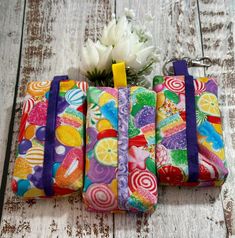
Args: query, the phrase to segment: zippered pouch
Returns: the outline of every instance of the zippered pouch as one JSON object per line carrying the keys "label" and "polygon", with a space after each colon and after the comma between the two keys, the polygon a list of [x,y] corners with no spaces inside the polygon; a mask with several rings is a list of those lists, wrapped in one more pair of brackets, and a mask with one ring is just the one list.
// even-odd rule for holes
{"label": "zippered pouch", "polygon": [[224,151],[223,133],[221,122],[221,114],[219,109],[217,92],[218,88],[217,82],[214,78],[200,77],[195,79],[188,74],[186,61],[182,60],[174,62],[175,76],[158,76],[154,77],[153,88],[157,95],[157,119],[156,156],[157,170],[160,184],[165,185],[188,186],[219,186],[223,184],[228,174]]}
{"label": "zippered pouch", "polygon": [[56,76],[53,81],[30,82],[27,87],[27,91],[22,110],[22,117],[20,127],[18,142],[18,147],[12,182],[12,189],[17,195],[26,199],[51,197],[71,194],[82,189],[83,184],[84,156],[84,138],[86,102],[86,92],[87,86],[86,82],[77,82],[73,80],[68,80],[68,76]]}
{"label": "zippered pouch", "polygon": [[86,135],[86,164],[83,197],[88,210],[92,211],[109,212],[127,211],[138,212],[151,212],[155,209],[157,201],[157,185],[155,161],[155,119],[156,95],[153,91],[140,87],[121,87],[117,88],[103,87],[89,87],[87,94],[88,101]]}

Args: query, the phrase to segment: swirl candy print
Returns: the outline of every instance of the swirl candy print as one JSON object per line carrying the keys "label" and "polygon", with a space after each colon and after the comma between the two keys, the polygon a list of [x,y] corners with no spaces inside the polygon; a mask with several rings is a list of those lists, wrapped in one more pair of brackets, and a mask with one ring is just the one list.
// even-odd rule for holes
{"label": "swirl candy print", "polygon": [[[56,80],[51,81],[37,82],[30,82],[27,87],[27,92],[22,110],[23,115],[21,121],[19,138],[17,156],[13,173],[12,188],[15,193],[20,196],[27,199],[36,198],[42,198],[54,196],[66,195],[80,190],[83,186],[84,154],[84,138],[85,116],[81,107],[85,107],[87,83],[83,82],[76,83],[74,80],[67,80],[67,77],[59,76],[58,87],[57,94],[53,89],[53,84]],[[46,143],[48,143],[48,121],[54,121],[54,128],[50,128],[54,134],[53,141],[50,145],[50,149],[53,153],[51,159],[51,164],[48,168],[48,149],[46,149]],[[52,104],[58,106],[54,112],[50,106],[50,101],[55,95],[58,99]],[[53,193],[52,195],[49,195],[45,188],[49,185]],[[46,179],[44,178],[50,176]]]}
{"label": "swirl candy print", "polygon": [[186,80],[184,76],[155,76],[153,87],[157,94],[158,105],[157,106],[157,137],[156,156],[157,168],[160,184],[166,185],[187,186],[220,186],[225,180],[228,172],[224,155],[224,149],[220,110],[219,109],[217,95],[217,85],[215,79],[209,78],[198,78],[193,80],[195,103],[196,141],[198,149],[198,166],[196,170],[198,177],[195,181],[190,180],[190,168],[189,149],[187,129],[187,123]]}
{"label": "swirl candy print", "polygon": [[[140,212],[151,212],[155,209],[157,201],[157,185],[155,163],[155,153],[153,148],[155,145],[155,118],[156,96],[154,92],[141,87],[121,88],[117,89],[113,88],[90,87],[87,92],[88,100],[87,123],[87,130],[86,165],[85,178],[83,194],[84,201],[88,210],[92,211],[107,212],[125,211]],[[96,97],[93,97],[95,93]]]}

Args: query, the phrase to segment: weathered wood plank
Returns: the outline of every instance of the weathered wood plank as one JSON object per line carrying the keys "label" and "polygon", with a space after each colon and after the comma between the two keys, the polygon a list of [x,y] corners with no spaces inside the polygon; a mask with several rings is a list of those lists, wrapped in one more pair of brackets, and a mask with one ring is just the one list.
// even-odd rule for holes
{"label": "weathered wood plank", "polygon": [[0,60],[0,89],[1,93],[0,102],[1,113],[0,122],[0,184],[1,182],[6,149],[8,136],[8,132],[9,126],[12,110],[12,106],[14,98],[15,87],[17,76],[18,64],[19,58],[21,37],[23,20],[24,0],[12,1],[14,0],[7,1],[1,0],[0,3]]}
{"label": "weathered wood plank", "polygon": [[222,114],[224,119],[223,122],[224,135],[226,148],[226,155],[230,172],[227,181],[222,188],[222,197],[225,219],[227,230],[227,234],[229,237],[235,234],[235,189],[234,185],[235,179],[235,172],[234,168],[235,164],[235,156],[234,158],[235,147],[235,83],[234,79],[235,75],[235,50],[234,46],[235,32],[235,8],[234,1],[221,1],[217,0],[207,1],[199,1],[199,8],[201,17],[202,35],[204,54],[211,57],[214,65],[205,72],[217,78],[220,87],[219,94]]}
{"label": "weathered wood plank", "polygon": [[[172,187],[159,187],[159,204],[156,212],[151,216],[119,215],[115,215],[115,237],[182,237],[226,237],[226,230],[219,188],[194,188],[192,189]],[[171,1],[156,0],[148,1],[135,1],[129,0],[128,3],[118,0],[116,4],[118,16],[123,12],[124,7],[128,7],[137,11],[137,19],[143,19],[143,17],[149,10],[155,17],[154,24],[150,26],[153,33],[156,46],[160,49],[161,59],[156,68],[156,74],[162,74],[161,69],[164,62],[173,57],[178,57],[187,56],[194,57],[202,55],[202,51],[197,1],[196,0],[188,1],[179,0]],[[194,69],[194,76],[203,76],[203,69]]]}
{"label": "weathered wood plank", "polygon": [[[22,58],[19,87],[17,101],[17,111],[15,118],[11,155],[10,160],[9,173],[12,173],[16,143],[16,137],[18,129],[20,117],[20,109],[24,95],[26,84],[32,80],[42,80],[51,79],[54,75],[70,73],[75,79],[79,78],[78,69],[78,55],[85,36],[95,38],[99,34],[105,22],[110,19],[112,10],[114,5],[112,1],[88,0],[90,1],[56,1],[28,0],[26,3],[26,9]],[[11,190],[10,185],[11,176],[8,177],[2,221],[0,232],[0,237],[80,237],[84,236],[91,237],[108,237],[113,235],[113,215],[89,213],[85,211],[78,195],[66,198],[40,201],[32,201],[27,203],[14,196]]]}

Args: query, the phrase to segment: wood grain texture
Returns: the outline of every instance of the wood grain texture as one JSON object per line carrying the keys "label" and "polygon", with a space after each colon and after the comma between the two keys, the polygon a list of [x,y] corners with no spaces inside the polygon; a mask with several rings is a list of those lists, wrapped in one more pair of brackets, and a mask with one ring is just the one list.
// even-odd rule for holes
{"label": "wood grain texture", "polygon": [[51,79],[55,75],[69,73],[72,78],[79,79],[78,69],[78,54],[85,37],[90,37],[95,38],[101,31],[105,22],[110,19],[112,10],[114,5],[112,1],[100,1],[96,0],[82,1],[57,1],[28,0],[26,2],[25,25],[23,32],[24,36],[22,54],[22,61],[17,101],[17,111],[15,118],[12,147],[6,193],[2,221],[0,229],[0,237],[84,237],[112,237],[113,231],[113,215],[98,214],[86,212],[81,202],[81,198],[77,195],[66,198],[25,202],[13,195],[10,187],[11,176],[15,154],[16,140],[21,113],[20,110],[25,92],[26,85],[29,81],[36,80],[44,80]]}
{"label": "wood grain texture", "polygon": [[235,235],[235,186],[235,158],[234,154],[235,148],[235,72],[235,50],[234,46],[235,32],[235,6],[234,1],[221,1],[217,0],[207,1],[199,1],[199,8],[201,17],[202,37],[204,54],[212,58],[213,60],[213,66],[208,69],[206,73],[218,79],[219,86],[219,96],[221,105],[221,109],[223,117],[223,124],[226,156],[230,170],[230,173],[228,177],[227,182],[223,185],[221,195],[222,193],[222,200],[227,231],[227,236],[230,237]]}
{"label": "wood grain texture", "polygon": [[20,45],[22,29],[24,9],[24,1],[22,0],[14,1],[16,0],[11,0],[7,1],[1,0],[0,3],[0,68],[0,89],[1,93],[0,102],[1,115],[0,120],[0,182],[1,184],[2,174],[7,144],[9,125],[12,111],[12,107],[14,98],[15,86],[16,83],[18,66],[20,50]]}
{"label": "wood grain texture", "polygon": [[[172,187],[159,187],[159,202],[157,210],[152,216],[115,215],[115,237],[162,237],[166,238],[177,237],[226,237],[226,229],[221,201],[220,188],[194,188],[192,189]],[[155,16],[154,24],[149,26],[154,35],[154,42],[160,51],[160,62],[156,67],[155,73],[162,74],[161,70],[164,62],[173,57],[180,57],[187,56],[191,57],[202,56],[202,50],[200,30],[200,26],[197,1],[142,1],[137,1],[131,0],[127,2],[121,1],[117,1],[116,6],[117,16],[123,12],[124,7],[128,7],[137,11],[137,19],[143,19],[145,14],[149,11]],[[199,68],[192,71],[195,76],[204,76],[204,70]]]}

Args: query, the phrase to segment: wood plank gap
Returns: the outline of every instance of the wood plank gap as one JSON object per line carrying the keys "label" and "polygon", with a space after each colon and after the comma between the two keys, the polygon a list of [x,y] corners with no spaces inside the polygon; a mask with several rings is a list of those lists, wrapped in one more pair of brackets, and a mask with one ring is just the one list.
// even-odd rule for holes
{"label": "wood plank gap", "polygon": [[113,214],[113,238],[115,238],[115,214]]}
{"label": "wood plank gap", "polygon": [[26,0],[24,0],[23,13],[20,43],[19,56],[17,69],[16,82],[14,92],[14,97],[10,123],[9,127],[8,134],[7,146],[5,156],[3,171],[1,183],[0,194],[1,194],[0,199],[0,224],[2,217],[4,200],[7,181],[9,164],[10,160],[11,153],[11,149],[13,134],[14,122],[15,118],[16,106],[16,101],[18,93],[19,80],[20,76],[21,61],[21,57],[23,45],[24,28],[25,22],[24,24],[25,19],[26,7]]}
{"label": "wood plank gap", "polygon": [[[199,24],[200,38],[201,43],[202,57],[206,56],[204,54],[204,52],[203,40],[202,31],[201,20],[200,15],[200,11],[199,0],[197,0],[197,4],[198,18]],[[204,75],[206,75],[206,69],[204,68],[203,67]]]}

